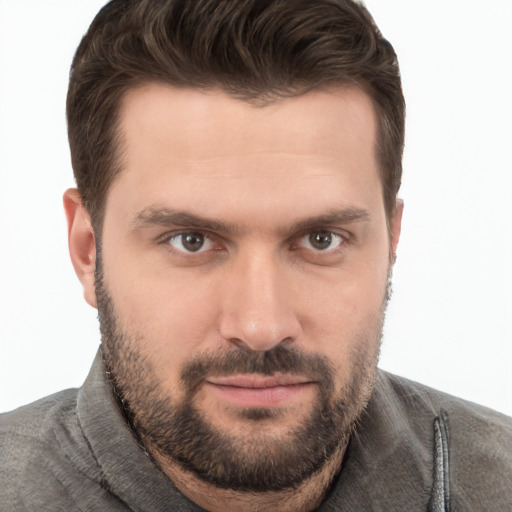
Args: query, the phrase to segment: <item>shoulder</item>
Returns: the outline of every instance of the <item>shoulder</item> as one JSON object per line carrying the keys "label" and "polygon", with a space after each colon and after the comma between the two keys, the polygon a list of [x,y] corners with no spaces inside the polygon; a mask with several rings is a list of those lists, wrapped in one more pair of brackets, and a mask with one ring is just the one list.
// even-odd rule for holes
{"label": "shoulder", "polygon": [[[512,441],[512,418],[486,407],[445,393],[411,380],[380,370],[376,385],[377,390],[385,399],[401,409],[403,413],[414,415],[417,420],[440,416],[442,413],[449,419],[451,430],[454,434],[463,433],[467,442],[471,442],[474,438],[483,437],[482,441],[493,445],[493,439],[503,441],[509,448]],[[494,435],[489,437],[490,431]]]}
{"label": "shoulder", "polygon": [[18,458],[25,462],[28,456],[33,454],[34,446],[42,447],[46,445],[51,446],[55,441],[55,434],[57,429],[73,420],[75,416],[77,390],[66,390],[39,400],[33,403],[26,405],[7,413],[0,414],[0,437],[3,453],[8,455],[5,461],[12,465]]}
{"label": "shoulder", "polygon": [[434,446],[436,432],[441,436],[445,459],[446,483],[451,497],[452,505],[461,510],[496,510],[500,507],[512,507],[512,418],[486,407],[447,394],[410,380],[380,371],[376,386],[377,394],[383,397],[388,406],[392,405],[399,422],[405,425],[420,438],[424,438],[425,433],[429,432]]}
{"label": "shoulder", "polygon": [[0,449],[2,453],[2,462],[0,470],[0,502],[11,510],[35,510],[47,503],[55,503],[56,508],[69,506],[73,504],[63,491],[67,486],[67,481],[76,479],[76,475],[80,473],[82,481],[96,479],[94,461],[86,444],[81,440],[82,436],[76,412],[77,390],[71,389],[47,397],[30,404],[0,415]]}

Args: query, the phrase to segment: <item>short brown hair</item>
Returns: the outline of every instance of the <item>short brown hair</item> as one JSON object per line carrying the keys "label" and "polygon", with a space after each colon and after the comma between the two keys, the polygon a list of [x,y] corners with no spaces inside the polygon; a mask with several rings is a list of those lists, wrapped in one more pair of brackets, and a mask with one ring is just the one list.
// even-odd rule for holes
{"label": "short brown hair", "polygon": [[383,38],[366,8],[354,0],[112,0],[99,12],[79,46],[72,64],[67,102],[68,131],[74,172],[79,192],[96,228],[101,226],[106,195],[113,179],[120,170],[120,146],[116,130],[121,100],[129,89],[148,82],[161,82],[180,87],[220,90],[248,101],[267,101],[301,94],[316,88],[337,84],[356,84],[372,98],[377,114],[379,131],[377,146],[386,211],[389,217],[394,208],[401,180],[404,137],[405,108],[396,53],[387,40]]}

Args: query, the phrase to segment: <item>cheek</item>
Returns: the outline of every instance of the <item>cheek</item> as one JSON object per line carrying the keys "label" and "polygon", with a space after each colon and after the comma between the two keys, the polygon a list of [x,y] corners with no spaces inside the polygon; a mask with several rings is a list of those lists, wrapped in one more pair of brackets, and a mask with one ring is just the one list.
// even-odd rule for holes
{"label": "cheek", "polygon": [[310,350],[320,352],[328,358],[344,378],[350,379],[354,369],[354,361],[359,358],[373,361],[380,342],[386,299],[388,270],[387,265],[361,265],[339,272],[331,279],[328,286],[313,288],[314,292],[309,292],[309,299],[303,321],[303,325],[306,338],[310,340]]}
{"label": "cheek", "polygon": [[363,260],[335,270],[319,279],[313,279],[301,286],[302,290],[296,289],[295,295],[306,297],[305,305],[310,313],[311,321],[320,320],[325,329],[343,326],[348,327],[364,323],[367,318],[381,312],[385,302],[388,279],[388,267],[387,262],[379,263],[374,260],[368,263]]}
{"label": "cheek", "polygon": [[108,274],[108,285],[115,304],[121,329],[128,334],[130,339],[139,341],[141,351],[152,360],[155,368],[163,368],[167,373],[170,368],[177,367],[204,349],[204,345],[214,336],[217,314],[212,289],[207,283],[192,279],[185,273],[167,270],[163,271],[152,269],[148,271],[140,270],[134,264],[128,278],[123,278],[118,267]]}

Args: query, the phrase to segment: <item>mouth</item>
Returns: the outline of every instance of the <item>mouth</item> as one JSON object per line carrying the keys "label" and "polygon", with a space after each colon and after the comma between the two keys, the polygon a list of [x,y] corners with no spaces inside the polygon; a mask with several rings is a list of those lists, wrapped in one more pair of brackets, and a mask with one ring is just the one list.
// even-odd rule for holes
{"label": "mouth", "polygon": [[304,377],[289,375],[262,376],[256,375],[237,375],[225,377],[213,377],[206,380],[205,387],[219,398],[234,406],[246,408],[269,408],[289,405],[295,401],[303,398],[306,392],[313,387],[316,383]]}

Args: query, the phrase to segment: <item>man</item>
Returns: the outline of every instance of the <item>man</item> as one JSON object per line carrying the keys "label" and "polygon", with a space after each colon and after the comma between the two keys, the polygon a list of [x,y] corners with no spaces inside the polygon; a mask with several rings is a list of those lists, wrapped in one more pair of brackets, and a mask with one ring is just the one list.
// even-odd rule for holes
{"label": "man", "polygon": [[366,9],[351,1],[245,0],[114,0],[101,10],[78,49],[72,68],[68,98],[69,136],[77,187],[64,194],[71,258],[88,303],[98,308],[103,343],[86,382],[79,391],[68,390],[2,417],[3,454],[1,503],[9,510],[497,510],[508,510],[512,504],[512,420],[377,370],[378,353],[401,223],[402,203],[396,199],[400,184],[404,126],[404,107],[396,57],[390,44],[380,35]]}

